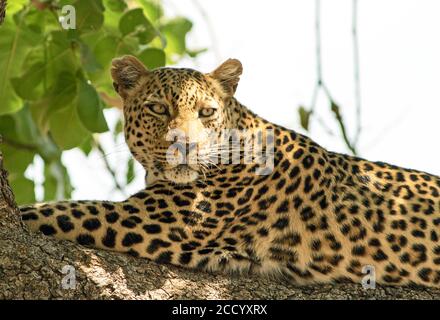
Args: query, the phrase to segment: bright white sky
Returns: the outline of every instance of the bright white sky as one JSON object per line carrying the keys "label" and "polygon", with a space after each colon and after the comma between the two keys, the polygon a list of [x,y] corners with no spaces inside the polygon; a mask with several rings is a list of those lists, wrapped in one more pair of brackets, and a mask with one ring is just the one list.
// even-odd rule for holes
{"label": "bright white sky", "polygon": [[[359,33],[363,126],[359,149],[362,157],[372,160],[379,160],[440,175],[440,18],[440,0],[359,0]],[[260,115],[276,123],[301,132],[296,109],[299,104],[310,104],[315,77],[314,0],[199,0],[210,21],[217,40],[217,54],[212,49],[195,61],[185,60],[180,65],[208,72],[215,68],[221,61],[233,56],[242,61],[244,71],[237,93],[238,99]],[[351,36],[351,0],[322,0],[321,12],[323,71],[324,79],[336,101],[340,104],[350,133],[355,129],[353,74],[353,60]],[[112,181],[105,172],[102,159],[94,153],[88,160],[80,152],[70,151],[62,158],[73,178],[73,183],[76,188],[73,199],[122,199],[123,195],[113,191]],[[206,22],[192,0],[165,0],[169,14],[180,14],[190,18],[194,23],[194,31],[189,39],[190,48],[207,47],[213,49],[211,35]],[[105,145],[109,160],[124,177],[126,160],[129,155],[122,142],[115,146],[108,137]],[[334,151],[347,152],[341,140],[331,136],[313,121],[311,137],[322,146]],[[328,108],[325,98],[322,94],[318,103],[318,111],[333,130],[339,133]],[[138,167],[136,180],[127,189],[128,194],[143,187],[143,171]],[[109,119],[114,119],[113,115],[107,114]]]}

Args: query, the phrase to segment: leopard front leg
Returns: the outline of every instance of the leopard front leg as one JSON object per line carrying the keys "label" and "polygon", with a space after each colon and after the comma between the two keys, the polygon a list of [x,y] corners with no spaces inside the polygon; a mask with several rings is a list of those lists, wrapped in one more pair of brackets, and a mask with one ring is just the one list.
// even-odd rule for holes
{"label": "leopard front leg", "polygon": [[230,239],[221,236],[224,225],[217,228],[210,228],[208,223],[213,221],[206,219],[195,222],[195,212],[188,210],[190,205],[185,210],[174,208],[165,208],[165,202],[162,198],[156,197],[145,190],[122,202],[94,201],[65,201],[53,203],[39,204],[20,208],[22,219],[32,231],[39,231],[46,235],[58,238],[76,242],[82,245],[131,254],[131,255],[150,259],[160,263],[168,263],[184,267],[210,270],[245,271],[253,269],[259,265],[259,259],[240,249],[241,245]]}

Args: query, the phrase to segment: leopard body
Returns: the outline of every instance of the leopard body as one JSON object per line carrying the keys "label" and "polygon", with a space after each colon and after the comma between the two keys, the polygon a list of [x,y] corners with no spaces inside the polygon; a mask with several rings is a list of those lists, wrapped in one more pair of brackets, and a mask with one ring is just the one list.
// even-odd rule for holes
{"label": "leopard body", "polygon": [[[218,271],[253,272],[270,275],[281,275],[299,284],[348,280],[360,283],[365,274],[365,266],[373,267],[378,282],[393,285],[416,284],[440,287],[440,178],[435,175],[328,151],[305,136],[269,122],[253,113],[234,98],[242,65],[236,60],[229,60],[208,75],[191,69],[165,68],[148,71],[136,58],[127,56],[114,60],[112,74],[116,89],[124,101],[125,137],[132,154],[147,171],[147,187],[122,202],[100,201],[63,201],[21,207],[22,220],[33,230],[52,236],[77,242],[82,245],[123,252],[157,261],[190,268]],[[200,150],[208,149],[202,135],[203,129],[209,128],[220,134],[220,129],[236,128],[250,132],[273,132],[273,168],[268,174],[255,174],[259,164],[241,162],[233,164],[172,165],[167,162],[165,154],[171,143],[165,136],[175,128],[190,134],[186,144],[196,144]]]}

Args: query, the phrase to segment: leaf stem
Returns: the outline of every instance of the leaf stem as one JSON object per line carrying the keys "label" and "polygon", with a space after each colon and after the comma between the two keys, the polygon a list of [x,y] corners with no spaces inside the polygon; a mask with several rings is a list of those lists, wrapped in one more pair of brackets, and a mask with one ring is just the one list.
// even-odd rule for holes
{"label": "leaf stem", "polygon": [[36,146],[29,144],[22,143],[5,137],[3,136],[0,137],[1,142],[2,142],[8,145],[17,149],[28,150],[26,151],[37,152],[38,150],[38,148]]}
{"label": "leaf stem", "polygon": [[115,170],[113,169],[107,159],[106,154],[102,146],[98,140],[94,140],[94,145],[99,153],[100,153],[103,160],[106,168],[107,170],[110,174],[112,178],[116,188],[119,191],[125,196],[127,196],[125,192],[125,188],[120,184],[117,178]]}

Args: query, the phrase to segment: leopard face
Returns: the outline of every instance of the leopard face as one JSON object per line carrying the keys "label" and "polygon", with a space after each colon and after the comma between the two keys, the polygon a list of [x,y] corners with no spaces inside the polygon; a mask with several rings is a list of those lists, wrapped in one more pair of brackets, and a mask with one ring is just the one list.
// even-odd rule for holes
{"label": "leopard face", "polygon": [[236,121],[228,105],[228,101],[233,97],[242,69],[239,60],[228,60],[211,73],[205,74],[191,69],[175,68],[161,68],[148,71],[141,62],[131,55],[113,60],[112,75],[115,89],[124,101],[125,137],[131,152],[135,158],[147,170],[147,184],[159,180],[165,180],[177,183],[190,183],[202,176],[213,174],[217,169],[213,159],[218,159],[218,150],[215,143],[221,135],[222,129],[236,128]]}

